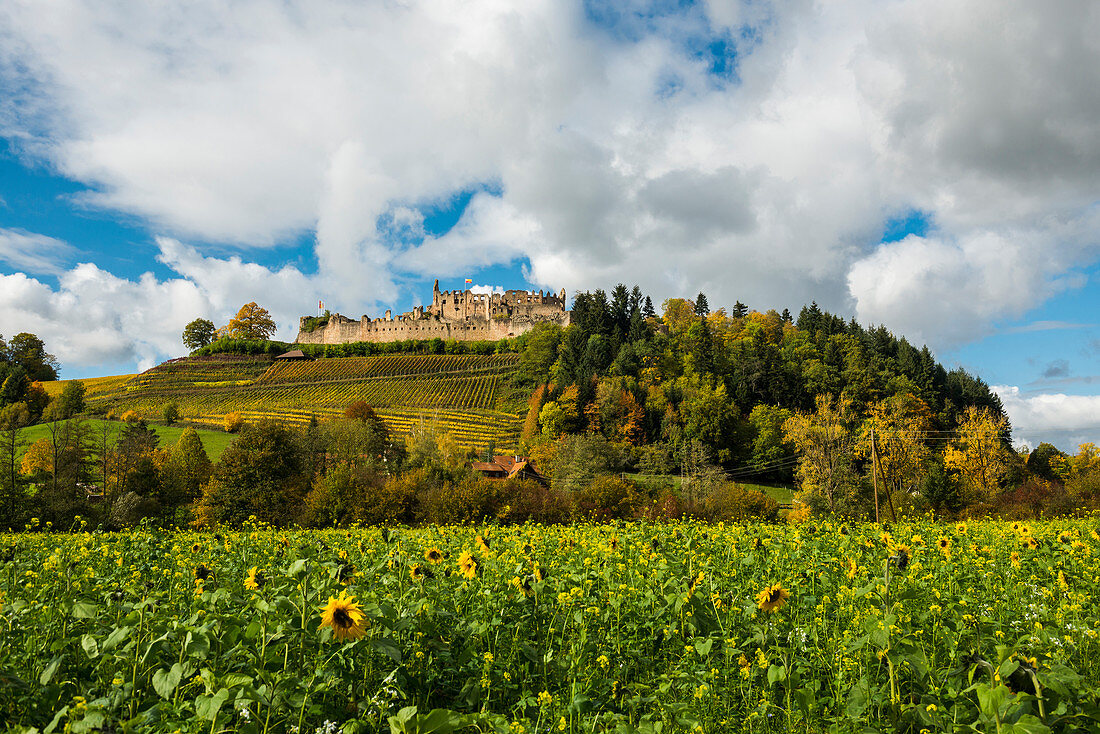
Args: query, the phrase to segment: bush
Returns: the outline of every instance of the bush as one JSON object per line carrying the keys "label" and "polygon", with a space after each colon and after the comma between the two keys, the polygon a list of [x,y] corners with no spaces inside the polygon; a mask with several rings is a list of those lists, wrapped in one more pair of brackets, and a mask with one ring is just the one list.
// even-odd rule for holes
{"label": "bush", "polygon": [[504,504],[497,510],[497,517],[501,522],[518,524],[528,522],[540,523],[545,525],[568,522],[569,516],[569,502],[565,497],[538,482],[528,479],[508,479],[501,483],[501,497]]}
{"label": "bush", "polygon": [[778,516],[778,502],[759,491],[750,490],[735,482],[727,482],[712,490],[699,504],[697,511],[700,518],[710,522],[726,521],[739,522],[750,520],[762,520],[774,523]]}
{"label": "bush", "polygon": [[141,416],[134,410],[127,410],[121,414],[120,419],[127,423],[135,423],[141,420]]}
{"label": "bush", "polygon": [[173,402],[165,406],[163,413],[163,420],[168,425],[172,425],[181,419],[181,414],[177,405]]}
{"label": "bush", "polygon": [[574,509],[579,516],[598,522],[614,519],[625,519],[634,517],[642,507],[645,501],[644,496],[638,492],[636,485],[632,482],[613,475],[605,475],[598,477],[574,495]]}
{"label": "bush", "polygon": [[240,412],[232,412],[225,415],[223,419],[223,425],[225,432],[233,433],[237,433],[243,428],[245,423],[243,417]]}

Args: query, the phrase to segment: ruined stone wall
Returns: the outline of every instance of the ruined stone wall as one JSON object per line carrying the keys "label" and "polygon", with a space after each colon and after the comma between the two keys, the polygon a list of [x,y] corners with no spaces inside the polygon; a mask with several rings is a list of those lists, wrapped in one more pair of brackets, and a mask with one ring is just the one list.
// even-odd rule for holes
{"label": "ruined stone wall", "polygon": [[388,310],[383,318],[372,319],[364,315],[358,322],[336,313],[331,315],[327,324],[310,332],[302,331],[308,317],[302,317],[296,344],[337,344],[361,341],[376,342],[440,339],[465,341],[496,340],[517,336],[528,331],[541,321],[551,321],[565,326],[569,324],[569,312],[565,311],[566,295],[564,289],[557,294],[538,292],[508,291],[503,294],[475,294],[468,291],[439,291],[437,279],[433,292],[433,302],[429,308],[419,307],[393,318]]}

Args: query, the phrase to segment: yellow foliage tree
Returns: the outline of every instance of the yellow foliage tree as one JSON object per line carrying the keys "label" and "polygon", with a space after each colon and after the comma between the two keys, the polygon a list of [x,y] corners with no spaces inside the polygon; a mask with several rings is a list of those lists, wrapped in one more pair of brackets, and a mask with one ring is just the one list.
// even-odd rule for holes
{"label": "yellow foliage tree", "polygon": [[1001,439],[1007,423],[1002,416],[994,416],[990,411],[970,406],[966,411],[957,431],[956,440],[944,450],[944,466],[958,473],[964,490],[964,500],[969,503],[986,502],[992,499],[999,488],[1000,483],[1010,468],[1012,454]]}
{"label": "yellow foliage tree", "polygon": [[858,478],[853,468],[853,454],[855,439],[848,427],[849,406],[843,402],[838,403],[830,395],[816,397],[816,413],[797,413],[784,422],[783,429],[787,441],[794,444],[799,455],[797,474],[801,489],[800,500],[818,512],[839,513],[858,513]]}
{"label": "yellow foliage tree", "polygon": [[269,312],[255,302],[249,302],[243,306],[225,328],[230,338],[245,339],[267,339],[276,332],[276,324],[272,319]]}
{"label": "yellow foliage tree", "polygon": [[877,463],[878,478],[872,477],[872,485],[877,480],[880,494],[885,499],[893,520],[897,520],[893,497],[897,495],[910,492],[918,479],[931,453],[924,439],[931,426],[931,416],[927,405],[911,393],[899,393],[871,405],[868,416],[862,425],[858,451],[862,457],[872,458],[872,434],[874,438],[874,453],[878,461],[870,461],[869,470],[873,472]]}
{"label": "yellow foliage tree", "polygon": [[27,450],[23,456],[21,464],[22,474],[32,476],[41,473],[51,473],[53,469],[53,450],[50,440],[44,437],[32,444]]}

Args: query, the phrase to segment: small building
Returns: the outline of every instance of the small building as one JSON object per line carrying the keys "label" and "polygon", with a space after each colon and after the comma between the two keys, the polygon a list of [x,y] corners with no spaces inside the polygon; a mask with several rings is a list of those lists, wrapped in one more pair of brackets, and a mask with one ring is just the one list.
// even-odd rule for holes
{"label": "small building", "polygon": [[472,463],[472,468],[488,478],[501,479],[521,478],[534,480],[544,485],[548,484],[546,478],[541,475],[528,457],[499,455],[493,457],[491,462],[476,461]]}
{"label": "small building", "polygon": [[296,349],[274,357],[275,361],[312,361],[313,358],[304,354],[302,350]]}

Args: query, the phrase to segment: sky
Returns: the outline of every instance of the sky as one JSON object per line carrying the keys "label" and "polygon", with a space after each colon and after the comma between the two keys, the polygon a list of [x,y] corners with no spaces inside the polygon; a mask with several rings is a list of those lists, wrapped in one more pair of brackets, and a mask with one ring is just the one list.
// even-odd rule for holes
{"label": "sky", "polygon": [[478,287],[583,290],[638,284],[656,302],[705,292],[711,305],[798,310],[809,302],[929,346],[949,369],[959,365],[993,385],[1009,412],[1017,444],[1048,441],[1068,451],[1100,434],[1100,5],[1089,0],[1037,3],[1030,0],[614,1],[591,0],[335,2],[6,0],[0,4],[0,335],[35,332],[61,361],[63,379],[129,373],[182,354],[181,329],[195,317],[225,324],[242,304],[254,300],[273,313],[281,340],[294,340],[298,316],[315,313],[318,302],[351,317],[406,310],[431,298],[432,279],[457,289],[470,277]]}

